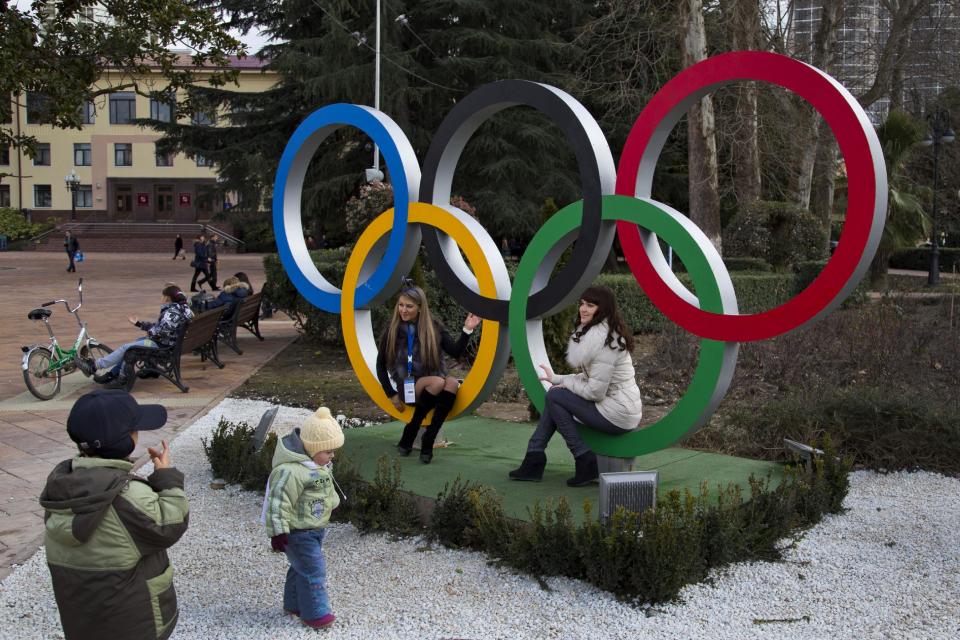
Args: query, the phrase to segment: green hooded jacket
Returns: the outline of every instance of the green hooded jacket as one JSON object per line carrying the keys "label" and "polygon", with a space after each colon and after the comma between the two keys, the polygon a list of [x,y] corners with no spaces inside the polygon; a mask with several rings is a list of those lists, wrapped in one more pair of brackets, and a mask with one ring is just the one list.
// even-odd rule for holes
{"label": "green hooded jacket", "polygon": [[165,550],[178,541],[188,527],[188,503],[183,489],[184,475],[174,468],[157,469],[146,481],[131,475],[132,462],[88,457],[79,457],[59,463],[50,474],[39,502],[45,510],[45,549],[66,640],[163,640],[170,637],[177,622],[178,611],[173,582],[173,570]]}
{"label": "green hooded jacket", "polygon": [[264,507],[265,526],[270,537],[298,530],[323,528],[328,524],[331,512],[339,505],[340,499],[334,487],[332,473],[327,469],[316,464],[306,453],[298,429],[278,441],[272,462],[273,468],[268,481]]}

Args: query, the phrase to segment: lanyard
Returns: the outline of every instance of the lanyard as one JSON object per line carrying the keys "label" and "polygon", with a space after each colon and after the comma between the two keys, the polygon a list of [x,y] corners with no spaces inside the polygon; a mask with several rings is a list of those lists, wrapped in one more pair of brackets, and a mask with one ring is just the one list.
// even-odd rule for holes
{"label": "lanyard", "polygon": [[408,377],[412,376],[413,366],[413,357],[414,335],[414,329],[412,324],[407,324],[407,369]]}

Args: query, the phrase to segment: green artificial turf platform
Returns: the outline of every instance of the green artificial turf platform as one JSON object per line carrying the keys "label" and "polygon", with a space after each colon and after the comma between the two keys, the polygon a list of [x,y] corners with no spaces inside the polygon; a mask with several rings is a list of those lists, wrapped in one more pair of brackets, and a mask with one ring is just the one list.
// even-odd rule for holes
{"label": "green artificial turf platform", "polygon": [[[435,499],[446,483],[451,482],[457,477],[492,487],[502,497],[505,514],[513,518],[529,520],[529,510],[538,501],[565,496],[577,521],[582,520],[584,499],[590,500],[594,517],[598,514],[599,488],[597,484],[576,488],[567,487],[566,480],[574,475],[574,461],[559,433],[552,439],[547,451],[547,465],[542,482],[519,482],[508,479],[508,471],[518,467],[535,426],[472,416],[445,423],[443,433],[452,446],[435,449],[431,464],[420,463],[418,449],[407,457],[398,456],[395,445],[401,435],[402,423],[394,422],[347,430],[342,454],[351,466],[356,466],[365,480],[372,480],[376,473],[378,459],[384,455],[400,461],[404,488],[417,495]],[[719,485],[738,484],[745,489],[751,473],[763,478],[770,474],[775,481],[782,477],[782,465],[774,463],[673,447],[637,458],[635,470],[659,471],[658,497],[674,489],[698,493],[704,480],[713,493]]]}

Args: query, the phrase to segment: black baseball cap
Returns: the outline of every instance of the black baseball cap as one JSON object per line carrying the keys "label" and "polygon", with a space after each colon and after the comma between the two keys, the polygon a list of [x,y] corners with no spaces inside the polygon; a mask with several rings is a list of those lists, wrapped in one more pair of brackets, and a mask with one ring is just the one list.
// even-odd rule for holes
{"label": "black baseball cap", "polygon": [[118,389],[97,389],[80,397],[75,403],[67,420],[67,431],[69,436],[86,453],[100,457],[117,459],[129,456],[135,448],[135,444],[129,434],[134,431],[154,430],[163,426],[167,418],[167,410],[161,405],[139,405],[128,392]]}

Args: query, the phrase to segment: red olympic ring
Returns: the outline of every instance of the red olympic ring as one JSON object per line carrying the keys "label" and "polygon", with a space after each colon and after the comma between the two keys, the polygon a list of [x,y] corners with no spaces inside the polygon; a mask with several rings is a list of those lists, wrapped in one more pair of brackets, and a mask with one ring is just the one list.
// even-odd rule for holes
{"label": "red olympic ring", "polygon": [[674,125],[696,100],[719,85],[740,80],[764,81],[791,90],[809,102],[830,126],[846,164],[848,179],[848,204],[844,226],[837,249],[820,274],[803,292],[776,308],[754,315],[727,315],[703,311],[681,298],[661,277],[647,253],[638,225],[618,221],[618,232],[628,265],[653,304],[674,323],[703,338],[739,342],[765,339],[780,335],[819,317],[840,303],[863,275],[882,232],[887,196],[886,177],[882,151],[870,122],[849,92],[826,74],[802,62],[780,55],[766,52],[744,51],[713,56],[683,71],[660,89],[636,120],[629,135],[618,167],[616,194],[649,198],[653,171],[665,141]]}

